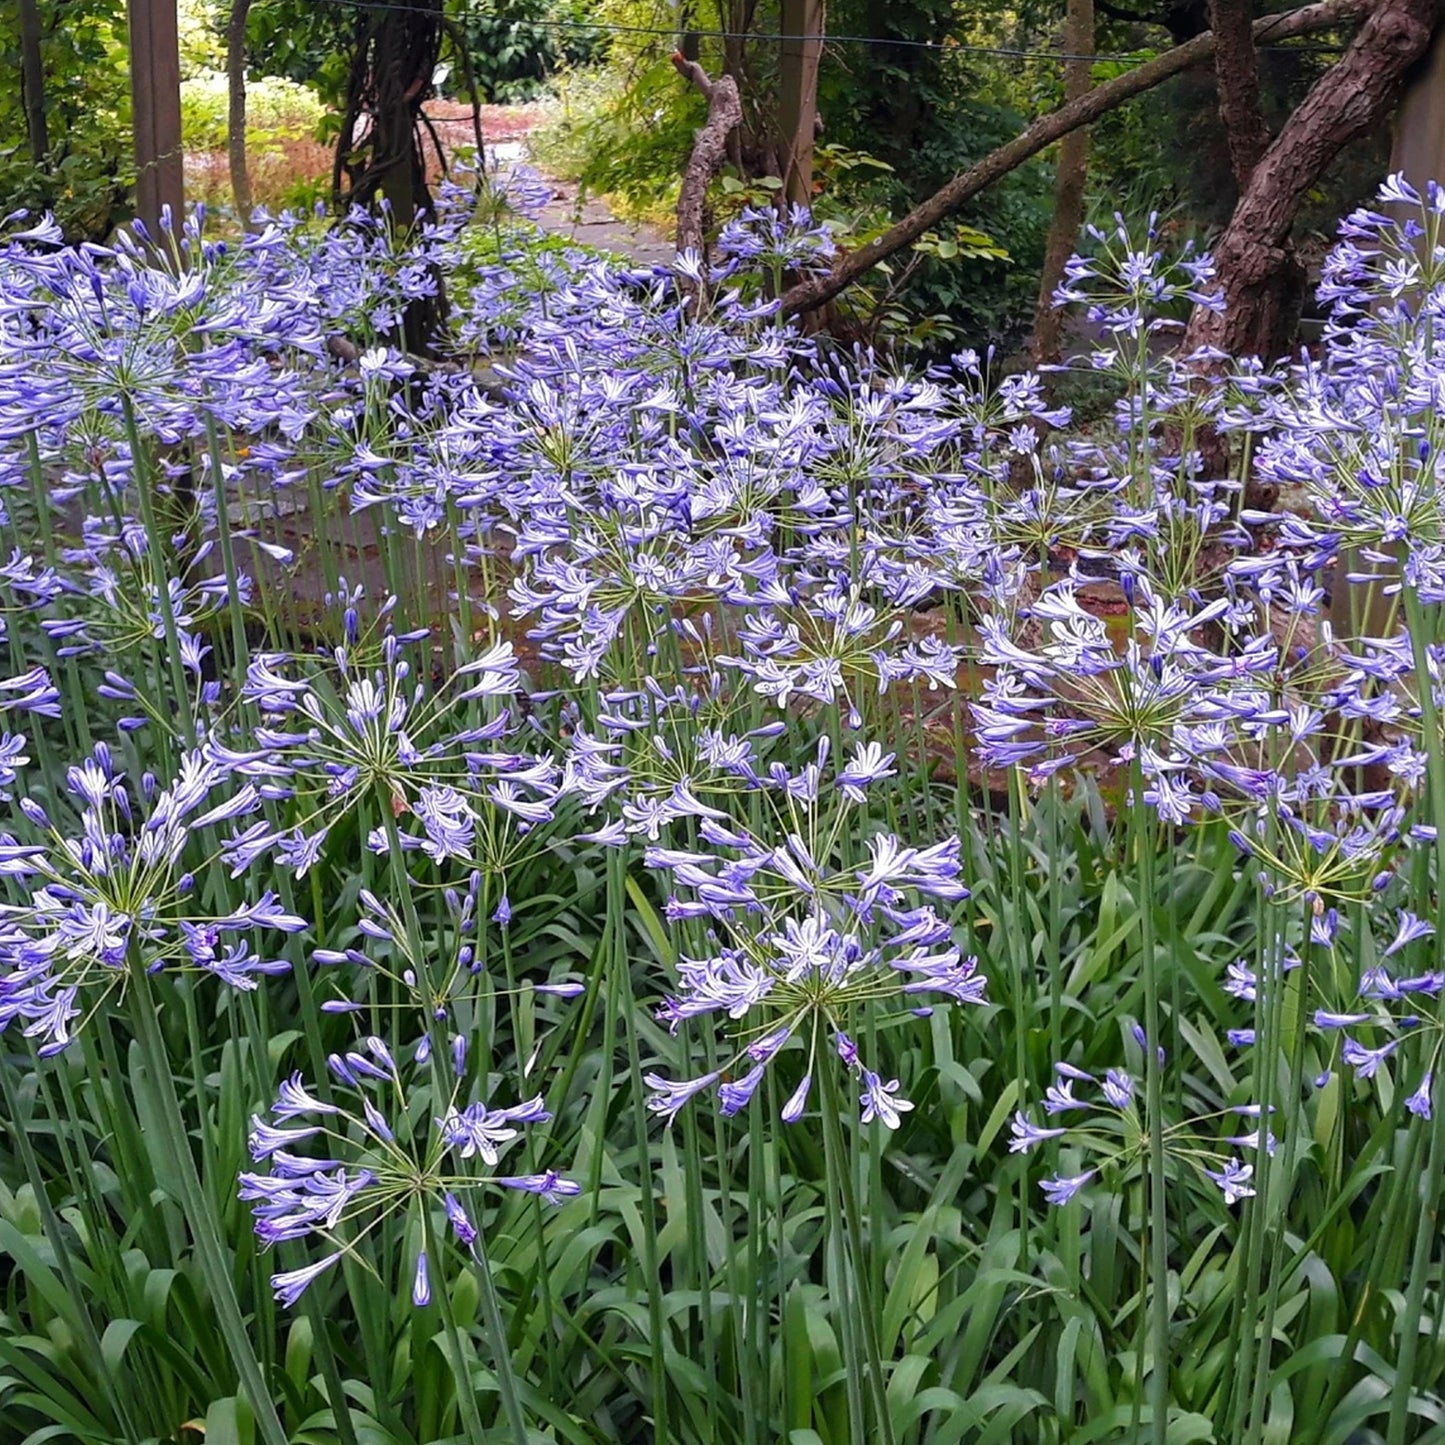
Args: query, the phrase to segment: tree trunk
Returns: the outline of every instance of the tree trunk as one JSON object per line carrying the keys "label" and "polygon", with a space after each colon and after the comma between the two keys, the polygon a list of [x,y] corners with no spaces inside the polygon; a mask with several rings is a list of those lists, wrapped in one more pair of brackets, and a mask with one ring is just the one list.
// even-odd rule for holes
{"label": "tree trunk", "polygon": [[811,207],[813,159],[817,118],[817,85],[825,16],[824,0],[782,0],[780,12],[782,25],[779,120],[779,139],[784,185],[782,197],[789,204]]}
{"label": "tree trunk", "polygon": [[419,112],[435,65],[437,41],[432,11],[440,6],[413,3],[408,12],[379,27],[373,57],[374,84],[372,175],[377,190],[388,202],[394,223],[403,230],[412,227],[420,209],[429,209],[423,156],[416,132]]}
{"label": "tree trunk", "polygon": [[227,27],[228,129],[228,160],[234,203],[238,220],[245,226],[249,221],[254,208],[248,168],[246,145],[247,111],[245,42],[247,19],[252,0],[232,0]]}
{"label": "tree trunk", "polygon": [[[752,28],[757,0],[716,0],[719,28],[723,33],[723,74],[732,77],[740,98],[750,92],[747,74],[746,38]],[[760,142],[751,117],[744,111],[741,122],[728,134],[727,159],[743,177],[749,173],[749,161],[757,158]],[[771,136],[764,133],[765,138],[761,148],[771,153]],[[767,164],[753,168],[753,174],[763,174],[769,171]]]}
{"label": "tree trunk", "polygon": [[[1056,141],[1177,74],[1212,57],[1215,44],[1213,34],[1208,32],[1092,89],[1083,96],[1035,120],[1022,133],[956,177],[876,239],[843,256],[827,274],[798,283],[782,295],[781,307],[784,317],[812,310],[838,295],[878,263],[907,248],[983,190]],[[1368,0],[1323,0],[1297,10],[1262,18],[1252,27],[1256,42],[1281,40],[1336,27],[1368,11]]]}
{"label": "tree trunk", "polygon": [[[1090,136],[1087,127],[1080,127],[1063,137],[1058,152],[1053,214],[1047,239],[1038,303],[1034,322],[1032,351],[1035,364],[1055,364],[1060,360],[1062,347],[1062,315],[1053,298],[1068,259],[1077,244],[1079,229],[1083,219]],[[1095,21],[1093,0],[1068,0],[1063,36],[1064,51],[1078,58],[1094,55]],[[1092,86],[1092,61],[1082,58],[1067,62],[1064,94],[1065,104],[1082,99]]]}
{"label": "tree trunk", "polygon": [[[444,21],[440,0],[397,0],[362,19],[337,148],[336,176],[337,202],[371,205],[379,195],[387,201],[394,223],[403,230],[413,224],[420,213],[431,210],[424,159],[417,131],[438,56]],[[343,170],[351,182],[349,192],[340,194],[340,180]]]}
{"label": "tree trunk", "polygon": [[1344,147],[1383,123],[1399,93],[1406,71],[1424,53],[1438,19],[1441,0],[1380,0],[1340,59],[1314,86],[1255,167],[1248,186],[1214,251],[1225,307],[1220,313],[1197,307],[1184,338],[1186,351],[1208,346],[1233,356],[1256,355],[1271,361],[1289,348],[1297,321],[1305,278],[1288,242],[1301,201]]}
{"label": "tree trunk", "polygon": [[136,167],[135,191],[138,216],[159,243],[161,218],[169,211],[172,225],[179,229],[184,211],[184,166],[180,88],[178,21],[175,0],[127,0],[133,142]]}
{"label": "tree trunk", "polygon": [[1268,149],[1270,138],[1261,110],[1257,57],[1252,30],[1252,0],[1209,0],[1209,19],[1216,38],[1215,70],[1219,115],[1226,132],[1232,168],[1240,194],[1244,194],[1255,167]]}
{"label": "tree trunk", "polygon": [[45,108],[42,28],[36,0],[19,0],[19,33],[21,52],[21,76],[24,108],[31,158],[37,168],[46,165],[50,147]]}
{"label": "tree trunk", "polygon": [[1406,84],[1396,116],[1389,168],[1391,173],[1400,173],[1423,194],[1427,181],[1445,181],[1445,28],[1438,28],[1427,53],[1406,79]]}
{"label": "tree trunk", "polygon": [[[445,24],[441,0],[397,0],[393,3],[364,13],[359,22],[342,123],[333,164],[333,192],[338,209],[347,205],[373,206],[379,198],[385,202],[394,231],[403,234],[432,209],[419,133],[423,105],[429,93]],[[435,295],[415,299],[408,305],[403,322],[403,345],[407,351],[426,356],[447,312],[441,275],[437,274]],[[351,185],[342,191],[343,174]]]}

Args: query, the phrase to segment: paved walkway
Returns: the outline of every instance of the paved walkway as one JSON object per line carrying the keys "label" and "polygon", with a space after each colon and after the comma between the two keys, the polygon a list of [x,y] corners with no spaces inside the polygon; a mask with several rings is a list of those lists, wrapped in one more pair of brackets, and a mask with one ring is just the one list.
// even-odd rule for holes
{"label": "paved walkway", "polygon": [[643,267],[670,263],[676,253],[672,238],[650,225],[629,223],[614,216],[603,201],[588,196],[579,206],[577,184],[548,178],[553,184],[553,199],[535,219],[542,229],[627,258]]}
{"label": "paved walkway", "polygon": [[[543,174],[553,188],[552,199],[537,218],[537,224],[545,231],[624,257],[642,267],[668,263],[675,253],[671,237],[654,226],[627,223],[615,216],[605,202],[593,195],[579,201],[578,184]],[[530,158],[527,135],[545,121],[546,107],[534,105],[482,107],[480,116],[488,166],[506,166],[521,163],[536,165]],[[446,147],[475,145],[471,108],[463,104],[431,101],[426,110]]]}

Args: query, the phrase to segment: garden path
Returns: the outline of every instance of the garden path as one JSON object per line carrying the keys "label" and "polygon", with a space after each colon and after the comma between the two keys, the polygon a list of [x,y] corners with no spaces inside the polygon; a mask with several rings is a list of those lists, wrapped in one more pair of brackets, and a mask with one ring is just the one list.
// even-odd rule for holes
{"label": "garden path", "polygon": [[[482,107],[480,116],[488,166],[524,162],[539,170],[552,187],[552,198],[535,220],[543,231],[618,255],[642,267],[668,263],[675,252],[671,238],[657,227],[626,221],[616,216],[606,203],[594,195],[582,196],[576,183],[552,176],[531,157],[527,136],[546,119],[546,106],[539,104]],[[472,146],[474,134],[471,109],[462,103],[430,102],[426,111],[445,146]]]}

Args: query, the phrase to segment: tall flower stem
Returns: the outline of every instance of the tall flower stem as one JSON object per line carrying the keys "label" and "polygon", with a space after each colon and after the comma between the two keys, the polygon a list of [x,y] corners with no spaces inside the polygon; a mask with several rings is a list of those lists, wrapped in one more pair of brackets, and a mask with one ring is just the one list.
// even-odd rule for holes
{"label": "tall flower stem", "polygon": [[[478,1408],[467,1352],[464,1348],[447,1281],[443,1281],[438,1292],[445,1341],[454,1377],[462,1428],[470,1445],[486,1445],[486,1435]],[[441,1257],[427,1204],[424,1200],[420,1211],[424,1246],[429,1261],[439,1262]],[[525,1445],[526,1432],[524,1422],[516,1436],[521,1445]]]}
{"label": "tall flower stem", "polygon": [[[1238,1349],[1232,1397],[1233,1436],[1242,1440],[1251,1403],[1260,1286],[1262,1277],[1272,1159],[1267,1150],[1258,1153],[1255,1180],[1256,1195],[1247,1202],[1236,1256],[1243,1261],[1243,1281],[1237,1288],[1233,1320]],[[1276,1045],[1279,989],[1275,985],[1276,971],[1282,972],[1284,940],[1276,925],[1276,913],[1260,887],[1255,899],[1257,950],[1255,1014],[1256,1042],[1253,1053],[1253,1097],[1265,1111],[1274,1095],[1277,1078]],[[1261,1113],[1261,1127],[1268,1128],[1268,1113]]]}
{"label": "tall flower stem", "polygon": [[[1284,1190],[1287,1205],[1297,1157],[1299,1138],[1305,1125],[1299,1116],[1303,1082],[1309,990],[1309,926],[1306,918],[1301,964],[1287,987],[1281,950],[1278,979],[1271,972],[1268,984],[1281,1000],[1276,1013],[1282,1017],[1290,991],[1294,994],[1288,1041],[1287,1092],[1282,1113],[1285,1135],[1283,1156],[1277,1178]],[[1282,1208],[1275,1224],[1271,1245],[1270,1266],[1259,1333],[1252,1396],[1250,1442],[1263,1438],[1274,1326],[1282,1276],[1288,1214]],[[1283,1050],[1286,1042],[1277,1023],[1264,1056],[1274,1072],[1273,1062]],[[1268,1139],[1271,1115],[1266,1105],[1258,1122],[1261,1144]],[[1268,1159],[1268,1148],[1256,1149],[1256,1158]],[[1263,1220],[1256,1223],[1263,1237]]]}
{"label": "tall flower stem", "polygon": [[226,486],[222,450],[219,432],[214,418],[207,418],[207,445],[209,468],[215,501],[217,533],[224,576],[227,584],[227,610],[231,627],[233,656],[231,660],[236,696],[240,696],[245,679],[249,656],[239,582],[230,523],[230,499]]}
{"label": "tall flower stem", "polygon": [[1169,1346],[1170,1316],[1168,1290],[1167,1184],[1162,1107],[1162,1070],[1159,1056],[1160,1024],[1160,996],[1153,910],[1154,905],[1156,828],[1144,797],[1143,770],[1136,758],[1132,768],[1132,815],[1139,896],[1140,943],[1145,1005],[1144,1039],[1149,1189],[1148,1326],[1151,1361],[1148,1397],[1151,1411],[1150,1436],[1153,1445],[1166,1445],[1170,1393]]}
{"label": "tall flower stem", "polygon": [[[473,1248],[483,1308],[484,1323],[491,1337],[495,1361],[495,1372],[504,1410],[517,1445],[526,1445],[527,1431],[511,1363],[509,1342],[484,1251]],[[379,796],[393,887],[402,903],[401,911],[412,957],[427,961],[432,953],[424,947],[400,837],[389,795],[383,789]],[[477,1445],[484,1445],[485,1439],[460,1333],[453,1314],[449,1296],[443,1288],[442,1309],[464,1426]],[[444,1109],[448,1094],[443,1065],[448,1053],[434,1003],[440,994],[429,972],[424,981],[429,1001],[426,1016],[432,1086],[438,1111]],[[424,1231],[431,1228],[424,1216]],[[433,1250],[428,1257],[438,1257]]]}
{"label": "tall flower stem", "polygon": [[[662,1445],[670,1438],[669,1407],[664,1332],[666,1328],[661,1299],[657,1229],[654,1208],[652,1165],[643,1079],[626,936],[626,886],[624,854],[610,849],[606,865],[608,957],[606,967],[622,1011],[633,1106],[633,1129],[638,1160],[644,1270],[648,1279],[649,1362],[652,1381],[653,1441]],[[608,1047],[614,1045],[612,1030],[608,1032]]]}
{"label": "tall flower stem", "polygon": [[[1028,1044],[1033,1000],[1028,904],[1029,886],[1023,831],[1027,801],[1023,771],[1015,768],[1010,774],[1008,796],[1008,898],[1012,913],[999,898],[999,920],[1006,933],[1011,999],[1014,1016],[1014,1074],[1021,1090],[1029,1076]],[[1027,1268],[1031,1216],[1027,1178],[1020,1174],[1017,1189],[1019,1269]]]}
{"label": "tall flower stem", "polygon": [[528,1434],[516,1381],[512,1369],[507,1335],[490,1263],[479,1236],[469,1249],[479,1287],[483,1323],[495,1341],[498,1354],[497,1380],[504,1412],[517,1445],[526,1445]]}
{"label": "tall flower stem", "polygon": [[131,959],[127,992],[130,1018],[156,1104],[155,1116],[164,1134],[164,1147],[171,1157],[180,1195],[221,1333],[263,1440],[269,1445],[290,1445],[266,1383],[241,1311],[227,1254],[206,1193],[199,1176],[175,1088],[168,1051],[159,1024],[159,1002],[143,962]]}
{"label": "tall flower stem", "polygon": [[837,1291],[843,1349],[850,1434],[853,1445],[867,1445],[868,1438],[862,1384],[863,1367],[858,1337],[860,1310],[850,1274],[840,1176],[842,1148],[837,1117],[836,1089],[831,1084],[830,1070],[826,1068],[822,1099],[825,1157],[825,1254],[832,1283]]}
{"label": "tall flower stem", "polygon": [[175,693],[174,701],[184,740],[189,744],[194,741],[194,723],[188,703],[190,694],[180,648],[178,622],[169,588],[170,574],[167,564],[168,540],[161,534],[154,506],[154,473],[140,433],[133,405],[128,397],[122,401],[127,443],[130,449],[133,475],[146,537],[151,578],[161,618],[165,649]]}
{"label": "tall flower stem", "polygon": [[[853,1169],[842,1135],[840,1100],[831,1060],[825,1060],[821,1072],[828,1247],[842,1295],[843,1329],[852,1436],[857,1445],[872,1442],[894,1445],[894,1433],[890,1416],[877,1329],[877,1316],[867,1283]],[[861,1380],[868,1380],[876,1417],[874,1434],[867,1433]]]}
{"label": "tall flower stem", "polygon": [[[1409,1413],[1431,1250],[1440,1233],[1441,1174],[1445,1164],[1445,1110],[1432,1098],[1427,1164],[1418,1184],[1420,1203],[1404,1310],[1400,1320],[1400,1350],[1392,1392],[1386,1445],[1403,1445]],[[1445,955],[1445,748],[1427,644],[1427,616],[1416,591],[1407,585],[1403,590],[1420,703],[1422,735],[1427,759],[1427,783],[1431,820],[1435,830],[1435,881],[1437,909],[1435,942],[1437,968]],[[1445,1005],[1437,1002],[1437,1015]]]}

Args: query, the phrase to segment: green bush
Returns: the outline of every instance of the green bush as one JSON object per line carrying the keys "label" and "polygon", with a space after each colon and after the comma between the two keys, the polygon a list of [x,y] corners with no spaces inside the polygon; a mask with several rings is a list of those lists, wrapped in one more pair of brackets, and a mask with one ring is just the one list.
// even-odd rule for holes
{"label": "green bush", "polygon": [[0,140],[0,210],[52,211],[70,240],[101,239],[127,214],[131,175],[130,106],[124,8],[110,0],[38,0],[43,37],[44,107],[50,148],[42,166],[35,165],[30,153],[20,80],[21,70],[17,6],[0,6]]}
{"label": "green bush", "polygon": [[[312,138],[316,133],[325,115],[325,106],[309,87],[277,77],[267,77],[247,84],[247,113],[248,145]],[[183,143],[188,151],[220,150],[226,146],[228,130],[228,92],[225,74],[207,70],[181,82]]]}
{"label": "green bush", "polygon": [[608,195],[625,218],[664,221],[675,203],[680,177],[691,148],[694,131],[705,119],[705,104],[695,91],[681,84],[669,61],[659,60],[647,64],[576,70],[564,78],[551,119],[530,139],[534,156],[550,172],[581,183],[586,190]]}
{"label": "green bush", "polygon": [[[560,67],[589,63],[601,56],[605,34],[586,25],[591,7],[582,0],[497,0],[484,11],[467,9],[455,15],[456,30],[465,45],[472,75],[482,98],[491,103],[512,103],[534,99]],[[465,98],[463,68],[451,68],[449,91]]]}

